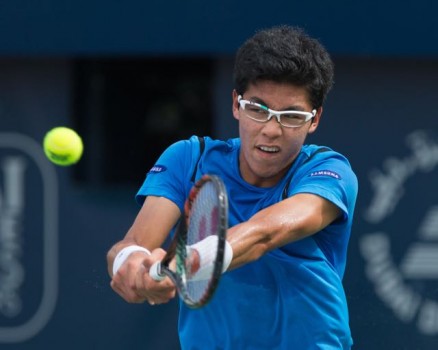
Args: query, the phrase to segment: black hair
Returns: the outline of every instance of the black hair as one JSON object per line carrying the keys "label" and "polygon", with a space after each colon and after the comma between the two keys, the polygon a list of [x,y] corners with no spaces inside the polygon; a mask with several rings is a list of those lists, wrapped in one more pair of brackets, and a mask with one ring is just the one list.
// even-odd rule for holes
{"label": "black hair", "polygon": [[309,94],[310,102],[313,108],[321,107],[333,84],[334,66],[329,54],[319,41],[310,37],[300,28],[283,25],[259,31],[242,45],[237,52],[234,69],[234,87],[239,94],[243,94],[247,89],[249,85],[264,80],[282,83],[289,83],[305,87]]}

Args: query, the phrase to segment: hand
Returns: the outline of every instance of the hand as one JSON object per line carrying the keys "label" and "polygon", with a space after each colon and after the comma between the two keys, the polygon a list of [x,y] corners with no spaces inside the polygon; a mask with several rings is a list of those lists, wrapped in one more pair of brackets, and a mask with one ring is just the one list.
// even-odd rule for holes
{"label": "hand", "polygon": [[153,305],[167,302],[175,296],[176,293],[174,284],[167,278],[161,282],[157,282],[150,278],[149,273],[149,268],[155,261],[160,260],[164,257],[165,253],[163,249],[158,248],[153,251],[151,255],[147,255],[143,252],[132,252],[113,277],[111,282],[111,286],[115,292],[119,294],[125,301],[132,303],[142,303],[146,301]]}

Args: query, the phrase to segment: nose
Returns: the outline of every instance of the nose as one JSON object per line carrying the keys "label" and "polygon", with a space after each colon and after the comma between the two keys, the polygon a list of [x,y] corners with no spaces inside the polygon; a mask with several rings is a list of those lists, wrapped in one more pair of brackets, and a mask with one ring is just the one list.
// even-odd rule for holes
{"label": "nose", "polygon": [[273,137],[278,136],[282,134],[282,127],[279,120],[279,116],[274,114],[271,114],[268,119],[268,121],[264,124],[263,133],[269,137]]}

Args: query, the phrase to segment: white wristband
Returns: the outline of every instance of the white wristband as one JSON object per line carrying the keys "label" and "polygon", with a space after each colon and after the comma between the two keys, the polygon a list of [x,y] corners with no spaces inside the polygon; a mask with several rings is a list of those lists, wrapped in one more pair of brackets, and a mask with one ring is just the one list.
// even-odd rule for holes
{"label": "white wristband", "polygon": [[[206,279],[210,275],[214,265],[215,254],[212,255],[211,252],[215,252],[217,248],[218,242],[218,236],[210,236],[195,244],[188,247],[190,249],[194,249],[198,252],[200,259],[200,269],[192,276],[192,280],[201,280]],[[231,245],[225,240],[225,247],[223,261],[222,274],[228,269],[233,257],[233,251]]]}
{"label": "white wristband", "polygon": [[225,241],[225,248],[224,253],[223,266],[222,273],[224,273],[228,268],[232,261],[233,257],[233,251],[231,246],[229,242],[227,241]]}
{"label": "white wristband", "polygon": [[116,274],[119,269],[123,264],[131,253],[139,251],[141,251],[149,255],[152,253],[147,249],[143,247],[136,245],[131,245],[126,247],[125,247],[119,251],[114,260],[113,265],[113,276]]}

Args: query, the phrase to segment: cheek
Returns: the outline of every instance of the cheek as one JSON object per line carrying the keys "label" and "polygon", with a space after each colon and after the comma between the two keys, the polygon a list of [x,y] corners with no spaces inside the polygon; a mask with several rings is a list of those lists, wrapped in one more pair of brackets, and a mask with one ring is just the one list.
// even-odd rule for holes
{"label": "cheek", "polygon": [[250,137],[251,134],[250,133],[246,127],[245,126],[240,119],[239,124],[239,135],[242,144],[246,144],[248,142],[246,142]]}
{"label": "cheek", "polygon": [[239,122],[239,126],[240,138],[246,140],[246,141],[251,140],[255,140],[256,136],[261,133],[260,129],[260,125],[252,121],[247,118],[240,118]]}
{"label": "cheek", "polygon": [[290,146],[288,148],[290,149],[291,153],[294,153],[301,148],[305,141],[308,133],[308,131],[306,130],[299,131],[301,132],[290,134],[286,143]]}

